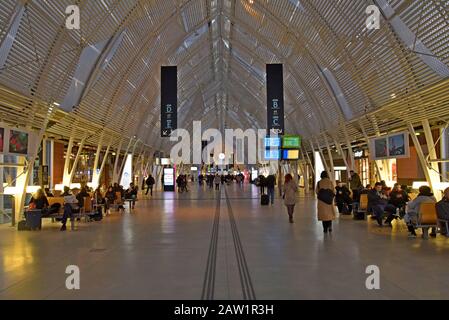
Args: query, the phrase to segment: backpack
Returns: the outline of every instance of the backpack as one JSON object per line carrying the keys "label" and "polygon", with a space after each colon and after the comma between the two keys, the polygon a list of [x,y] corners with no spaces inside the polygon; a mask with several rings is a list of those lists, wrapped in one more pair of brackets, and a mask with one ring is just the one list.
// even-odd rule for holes
{"label": "backpack", "polygon": [[[333,204],[333,201],[335,196],[334,192],[330,189],[324,189],[320,188],[317,196],[319,200],[329,205]],[[319,185],[318,186],[319,188]]]}

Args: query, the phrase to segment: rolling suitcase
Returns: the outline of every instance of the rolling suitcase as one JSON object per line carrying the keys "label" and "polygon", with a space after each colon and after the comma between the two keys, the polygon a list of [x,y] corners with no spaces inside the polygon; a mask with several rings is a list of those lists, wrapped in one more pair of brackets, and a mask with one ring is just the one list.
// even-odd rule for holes
{"label": "rolling suitcase", "polygon": [[267,194],[263,194],[261,197],[261,204],[262,206],[266,206],[269,205],[269,196]]}
{"label": "rolling suitcase", "polygon": [[40,210],[30,210],[26,212],[26,224],[30,231],[31,230],[40,230],[42,225],[41,221],[42,215],[42,210],[38,209]]}

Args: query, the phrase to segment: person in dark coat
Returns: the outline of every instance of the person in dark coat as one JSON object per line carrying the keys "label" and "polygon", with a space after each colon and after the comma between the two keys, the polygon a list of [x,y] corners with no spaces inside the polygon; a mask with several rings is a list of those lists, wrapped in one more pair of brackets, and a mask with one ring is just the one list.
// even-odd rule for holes
{"label": "person in dark coat", "polygon": [[147,189],[145,194],[148,195],[149,190],[150,192],[150,196],[154,195],[153,194],[153,188],[155,183],[155,179],[153,178],[151,174],[150,174],[146,180]]}
{"label": "person in dark coat", "polygon": [[276,179],[274,175],[271,174],[266,178],[265,183],[267,190],[268,195],[272,206],[274,204],[275,188],[276,183]]}
{"label": "person in dark coat", "polygon": [[339,181],[337,181],[336,192],[336,196],[335,198],[337,206],[339,213],[343,213],[343,214],[352,212],[352,204],[351,193],[349,189],[344,184]]}
{"label": "person in dark coat", "polygon": [[[443,198],[436,205],[436,207],[437,215],[439,219],[449,221],[449,187],[444,190]],[[449,231],[449,230],[446,230],[446,226],[447,225],[443,224],[441,225],[442,233],[443,234],[447,235]]]}
{"label": "person in dark coat", "polygon": [[368,206],[372,211],[374,215],[375,216],[379,226],[383,226],[383,216],[385,212],[385,209],[388,203],[388,197],[383,193],[382,189],[382,185],[379,181],[375,185],[374,189],[370,190],[368,194]]}
{"label": "person in dark coat", "polygon": [[352,192],[354,202],[359,202],[360,200],[360,193],[362,189],[362,185],[360,177],[357,173],[352,170],[350,172],[350,178],[349,180],[350,184],[350,188]]}

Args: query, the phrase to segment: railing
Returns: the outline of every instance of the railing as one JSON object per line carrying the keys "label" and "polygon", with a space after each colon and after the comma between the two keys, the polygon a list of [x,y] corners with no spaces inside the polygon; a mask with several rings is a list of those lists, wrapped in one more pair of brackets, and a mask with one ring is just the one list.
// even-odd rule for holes
{"label": "railing", "polygon": [[11,223],[13,219],[14,209],[14,197],[10,195],[0,195],[0,224],[6,224]]}

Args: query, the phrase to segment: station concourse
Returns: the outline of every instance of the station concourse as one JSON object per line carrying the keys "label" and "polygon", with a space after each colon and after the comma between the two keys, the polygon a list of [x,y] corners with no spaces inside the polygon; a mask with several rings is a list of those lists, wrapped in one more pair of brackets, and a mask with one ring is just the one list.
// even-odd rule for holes
{"label": "station concourse", "polygon": [[85,0],[78,1],[4,0],[0,2],[0,245],[0,300],[254,300],[444,300],[449,299],[449,26],[449,4],[444,1],[358,0]]}

